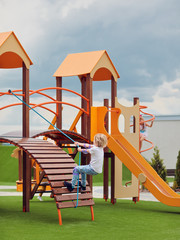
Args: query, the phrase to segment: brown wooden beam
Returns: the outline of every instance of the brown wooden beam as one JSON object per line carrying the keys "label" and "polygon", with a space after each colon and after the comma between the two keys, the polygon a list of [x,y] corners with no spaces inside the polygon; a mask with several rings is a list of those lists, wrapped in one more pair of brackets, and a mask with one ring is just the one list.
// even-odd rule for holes
{"label": "brown wooden beam", "polygon": [[[31,166],[30,162],[29,157],[24,151],[23,153],[23,211],[25,212],[29,212],[29,205],[31,186]],[[27,69],[23,61],[23,79],[22,83],[23,97],[23,101],[27,103],[29,106],[29,69]],[[23,104],[23,113],[22,115],[23,119],[22,130],[22,134],[23,138],[28,138],[29,136],[29,108],[27,105]]]}
{"label": "brown wooden beam", "polygon": [[18,150],[18,154],[19,168],[19,181],[22,181],[22,150],[20,149]]}
{"label": "brown wooden beam", "polygon": [[[81,117],[81,134],[85,137],[87,137],[87,116],[84,112]],[[87,96],[87,81],[86,77],[82,76],[80,80],[81,80],[81,95],[85,96],[86,98]],[[81,98],[81,108],[86,109],[87,109],[87,103],[85,99]],[[83,154],[81,154],[81,165],[86,165],[86,156]]]}
{"label": "brown wooden beam", "polygon": [[[136,120],[134,116],[133,118],[133,133],[137,132],[136,131]],[[137,97],[133,99],[133,104],[136,105],[139,99],[139,97],[138,99]]]}
{"label": "brown wooden beam", "polygon": [[[108,198],[108,190],[109,174],[109,159],[104,153],[104,172],[103,177],[104,185],[103,183],[104,199],[107,200]],[[109,120],[108,111],[105,117],[105,128],[108,133],[109,130]],[[104,99],[104,106],[109,107],[109,101],[108,99]],[[105,153],[108,153],[109,152],[109,148],[107,146],[104,150]]]}
{"label": "brown wooden beam", "polygon": [[31,191],[31,162],[28,155],[23,151],[23,212],[29,212],[29,203]]}
{"label": "brown wooden beam", "polygon": [[[29,105],[29,69],[27,69],[25,64],[24,63],[23,61],[23,82],[22,87],[24,96],[23,94],[23,101],[27,104]],[[23,123],[22,128],[23,126],[22,132],[22,136],[26,138],[30,137],[29,136],[29,107],[27,105],[23,104],[22,106],[23,114]]]}
{"label": "brown wooden beam", "polygon": [[[115,204],[114,203],[116,202],[115,195],[115,157],[113,153],[113,157],[111,159],[111,203]],[[112,75],[111,80],[111,107],[115,107],[115,99],[117,96],[117,83]]]}
{"label": "brown wooden beam", "polygon": [[[89,100],[89,108],[91,109],[93,101],[93,88],[92,84],[93,80],[91,78],[89,73],[86,78],[87,78],[87,96],[86,96]],[[90,141],[91,135],[91,112],[90,110],[89,116],[87,118],[87,137]]]}
{"label": "brown wooden beam", "polygon": [[[86,96],[89,100],[89,108],[91,109],[93,99],[92,96],[93,93],[92,80],[89,73],[88,75],[87,73],[87,78],[86,76],[87,82],[86,87],[87,91],[86,89],[87,96]],[[87,115],[87,124],[86,128],[87,136],[86,136],[89,140],[90,142],[91,140],[91,110],[88,117]],[[87,180],[90,186],[92,192],[93,180],[92,182],[92,177],[91,175],[87,175]],[[89,154],[87,157],[87,163],[89,164],[91,159]]]}
{"label": "brown wooden beam", "polygon": [[32,191],[31,192],[31,200],[33,198],[35,194],[38,189],[38,188],[40,185],[43,179],[45,174],[44,171],[40,174],[39,181],[38,185],[37,183],[36,183]]}
{"label": "brown wooden beam", "polygon": [[[84,113],[83,112],[81,119],[81,134],[86,137],[87,135],[87,115]],[[84,77],[81,77],[81,96],[82,94],[85,98],[87,95],[87,86],[86,88],[87,81],[86,77],[82,76]],[[81,98],[81,108],[86,109],[87,109],[87,103],[85,99]]]}
{"label": "brown wooden beam", "polygon": [[[57,104],[56,107],[56,111],[58,115],[57,117],[56,124],[57,128],[62,129],[62,104]],[[62,90],[58,90],[57,88],[56,93],[56,100],[58,101],[62,101]],[[62,77],[56,77],[56,87],[62,87]]]}

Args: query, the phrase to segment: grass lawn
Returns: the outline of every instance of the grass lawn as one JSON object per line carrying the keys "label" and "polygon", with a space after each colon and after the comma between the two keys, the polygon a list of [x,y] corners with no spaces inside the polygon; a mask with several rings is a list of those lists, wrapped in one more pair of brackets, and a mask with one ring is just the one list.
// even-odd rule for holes
{"label": "grass lawn", "polygon": [[86,207],[61,210],[62,214],[63,225],[59,227],[58,220],[58,216],[56,206],[54,201],[48,197],[44,197],[43,203],[35,199],[30,202],[30,212],[26,213],[22,213],[22,197],[0,197],[0,240],[13,239],[21,239],[26,240],[39,239],[43,240],[56,239],[66,240],[77,239],[79,240],[84,239],[100,239],[107,240],[111,239],[116,240],[129,240],[127,239],[139,240],[143,239],[148,240],[155,240],[159,239],[168,240],[179,240],[180,236],[180,230],[179,226],[180,218],[180,208],[166,206],[161,203],[141,201],[135,204],[129,200],[117,200],[117,203],[114,205],[101,199],[95,199],[94,213],[95,215],[95,221],[91,222],[90,208]]}
{"label": "grass lawn", "polygon": [[13,151],[16,147],[11,145],[12,146],[6,146],[0,145],[0,182],[16,182],[17,179],[18,181],[18,159],[12,158],[11,155]]}

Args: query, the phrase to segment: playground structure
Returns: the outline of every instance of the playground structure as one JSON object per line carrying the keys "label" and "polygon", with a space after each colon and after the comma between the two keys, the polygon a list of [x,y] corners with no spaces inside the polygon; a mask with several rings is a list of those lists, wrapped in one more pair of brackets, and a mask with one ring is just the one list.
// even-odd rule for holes
{"label": "playground structure", "polygon": [[[58,212],[60,226],[62,222],[60,208],[76,207],[77,187],[71,194],[63,185],[63,180],[71,180],[73,169],[76,165],[74,161],[77,151],[70,139],[65,136],[68,136],[75,141],[90,143],[97,132],[104,133],[108,138],[108,148],[105,149],[104,174],[104,198],[108,200],[108,160],[111,159],[111,201],[114,205],[116,198],[132,197],[135,202],[139,199],[139,182],[143,183],[152,193],[156,198],[167,205],[176,206],[180,206],[180,197],[164,182],[144,159],[139,152],[139,115],[141,107],[137,98],[134,99],[134,106],[130,107],[123,106],[118,102],[117,95],[117,79],[120,77],[109,56],[105,50],[92,52],[73,54],[69,54],[53,75],[56,79],[56,88],[45,88],[35,91],[29,90],[29,69],[32,62],[13,32],[0,33],[0,68],[23,68],[22,90],[13,90],[12,92],[21,97],[26,104],[22,104],[22,113],[23,117],[22,134],[15,133],[12,138],[12,133],[8,135],[0,136],[0,141],[13,144],[19,148],[18,152],[19,164],[20,168],[19,175],[20,179],[23,183],[23,212],[29,212],[29,202],[38,190],[44,177],[46,176],[50,185],[50,189],[53,192]],[[56,127],[62,131],[50,129],[46,131],[38,131],[32,135],[29,126],[29,114],[30,110],[28,105],[34,108],[41,107],[54,113],[53,126],[56,122]],[[108,99],[104,99],[104,107],[92,107],[93,103],[93,81],[104,81],[111,80],[111,105],[110,107]],[[93,207],[94,203],[92,193],[92,177],[88,175],[87,182],[88,186],[85,194],[80,192],[78,206],[90,206],[92,220],[94,220]],[[62,123],[63,109],[62,105],[69,105],[78,109],[79,111],[72,124],[68,130],[62,130]],[[81,83],[81,94],[62,87],[62,77],[78,76]],[[81,107],[78,107],[73,104],[62,101],[62,91],[68,91],[81,97]],[[131,185],[123,186],[122,181],[122,162],[132,173]],[[48,98],[47,102],[36,104],[30,102],[30,96],[35,93],[40,94]],[[124,133],[119,133],[118,121],[120,113],[124,118]],[[50,89],[56,90],[56,100],[43,92]],[[36,166],[36,172],[33,185],[31,185],[31,170],[34,163]],[[81,164],[89,163],[90,157],[82,154],[81,159]],[[45,140],[36,138],[40,136],[52,139],[56,144],[51,143]],[[77,133],[76,126],[78,121],[81,121],[81,132]],[[56,104],[56,112],[44,105],[51,105],[52,103]],[[16,103],[12,105],[3,106],[0,110],[10,107],[20,105],[22,103]],[[1,92],[0,96],[13,95],[8,92]],[[65,147],[69,149],[69,154],[63,150]],[[111,123],[111,131],[109,131],[109,122]],[[131,127],[131,119],[133,119],[133,126]],[[111,115],[111,121],[108,120]]]}

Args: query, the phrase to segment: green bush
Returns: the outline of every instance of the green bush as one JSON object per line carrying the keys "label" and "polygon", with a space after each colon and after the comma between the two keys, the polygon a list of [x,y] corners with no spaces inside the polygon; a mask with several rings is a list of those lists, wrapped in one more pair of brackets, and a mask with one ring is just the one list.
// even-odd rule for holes
{"label": "green bush", "polygon": [[177,157],[176,167],[175,174],[175,180],[173,185],[173,189],[179,188],[180,186],[180,150]]}
{"label": "green bush", "polygon": [[160,158],[160,155],[158,147],[156,146],[154,149],[153,158],[151,158],[151,165],[161,178],[166,182],[167,182],[167,172],[166,168],[163,163],[163,159]]}

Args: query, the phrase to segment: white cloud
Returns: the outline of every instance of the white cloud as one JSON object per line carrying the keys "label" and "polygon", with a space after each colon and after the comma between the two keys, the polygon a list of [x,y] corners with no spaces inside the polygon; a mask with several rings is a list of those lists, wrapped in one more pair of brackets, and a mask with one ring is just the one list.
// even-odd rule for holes
{"label": "white cloud", "polygon": [[150,78],[153,76],[145,69],[137,69],[136,72],[138,76]]}
{"label": "white cloud", "polygon": [[71,11],[77,10],[81,10],[86,9],[91,5],[96,2],[94,1],[96,0],[85,0],[87,1],[81,0],[72,0],[74,1],[70,0],[72,1],[65,1],[65,4],[62,6],[61,13],[62,18],[65,18],[73,12]]}
{"label": "white cloud", "polygon": [[[152,1],[136,0],[110,0],[36,0],[31,1],[21,0],[0,0],[0,32],[10,31],[14,31],[24,48],[34,63],[30,72],[30,87],[33,89],[42,88],[48,84],[50,87],[55,85],[55,80],[49,79],[68,53],[103,49],[107,49],[109,55],[113,57],[113,62],[121,76],[120,83],[120,90],[118,90],[118,95],[120,103],[128,106],[132,106],[132,95],[135,96],[139,95],[140,99],[150,99],[150,101],[143,101],[141,105],[146,105],[150,108],[148,110],[157,114],[179,114],[179,104],[180,74],[178,71],[175,79],[172,77],[174,73],[174,69],[179,68],[178,58],[180,33],[178,24],[179,20],[179,1],[172,2],[167,0]],[[0,70],[0,91],[7,91],[8,88],[15,89],[21,88],[21,81],[22,75],[21,70]],[[16,122],[19,124],[21,117],[19,111],[20,107],[15,107],[10,110],[4,110],[0,115],[0,123],[1,127]],[[94,106],[102,105],[104,98],[110,98],[110,85],[104,82],[93,89],[94,95]],[[74,119],[74,114],[71,107],[67,107],[63,114],[64,126],[67,129]],[[33,127],[45,126],[43,122],[35,117],[30,121]],[[38,110],[50,120],[52,119],[52,114],[38,108]],[[72,101],[80,106],[79,100],[71,96],[67,100]],[[67,87],[73,89],[77,83],[74,82]],[[0,106],[7,103],[1,97],[0,102]],[[41,98],[33,99],[35,101],[45,101]],[[143,79],[148,80],[142,82]]]}
{"label": "white cloud", "polygon": [[156,88],[158,89],[154,89],[153,101],[148,103],[142,103],[149,106],[151,112],[153,112],[158,115],[180,115],[180,81],[179,72],[177,72],[176,79],[170,82],[164,81],[161,85]]}

